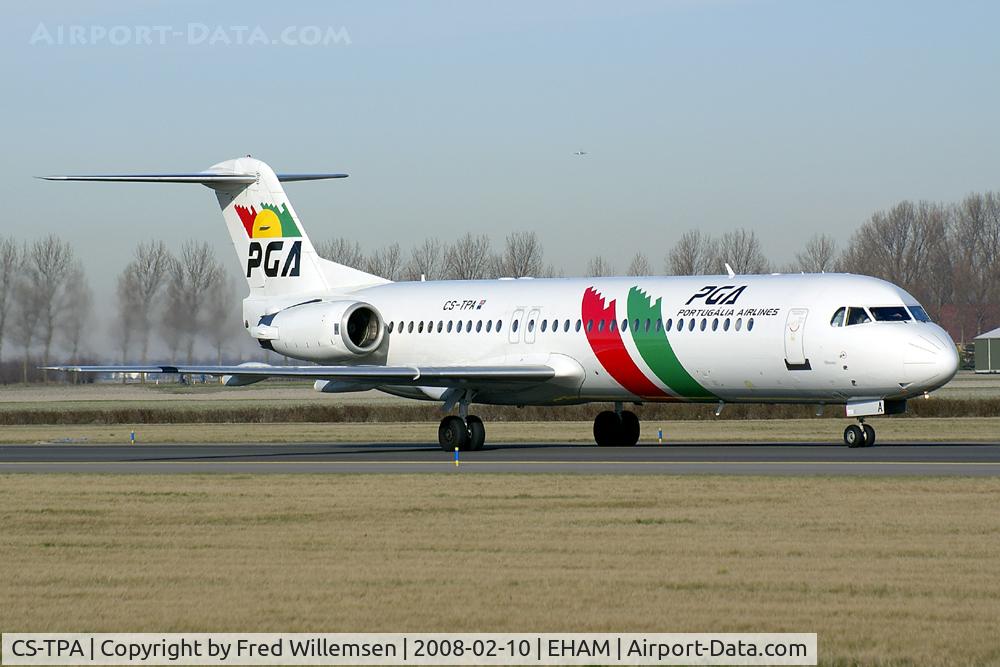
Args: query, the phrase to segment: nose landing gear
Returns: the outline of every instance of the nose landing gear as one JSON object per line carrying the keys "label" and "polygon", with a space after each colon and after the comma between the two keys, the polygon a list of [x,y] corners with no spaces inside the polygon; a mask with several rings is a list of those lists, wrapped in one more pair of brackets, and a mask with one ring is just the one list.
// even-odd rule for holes
{"label": "nose landing gear", "polygon": [[859,424],[848,426],[844,432],[844,440],[848,447],[852,448],[869,447],[874,445],[876,438],[876,434],[873,427],[865,423],[863,418],[858,418]]}

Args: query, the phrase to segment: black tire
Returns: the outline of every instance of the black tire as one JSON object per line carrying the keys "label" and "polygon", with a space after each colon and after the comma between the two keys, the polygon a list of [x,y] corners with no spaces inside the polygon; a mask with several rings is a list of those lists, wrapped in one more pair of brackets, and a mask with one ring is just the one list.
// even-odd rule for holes
{"label": "black tire", "polygon": [[610,411],[603,411],[596,416],[593,429],[595,441],[598,446],[616,446],[620,438],[621,424],[621,420],[616,412]]}
{"label": "black tire", "polygon": [[874,428],[867,424],[863,424],[863,430],[865,438],[864,447],[872,447],[876,440],[876,434]]}
{"label": "black tire", "polygon": [[638,442],[640,435],[640,420],[632,411],[623,411],[621,414],[621,446],[635,446]]}
{"label": "black tire", "polygon": [[485,442],[486,433],[483,421],[478,417],[473,415],[469,415],[466,420],[466,424],[469,436],[468,450],[473,451],[478,451],[482,450]]}
{"label": "black tire", "polygon": [[845,429],[844,434],[844,440],[849,448],[857,448],[865,446],[864,432],[859,426],[852,424]]}
{"label": "black tire", "polygon": [[439,443],[442,449],[446,451],[454,451],[456,446],[461,450],[465,450],[469,442],[469,433],[465,423],[460,417],[452,415],[444,418],[441,422],[439,428]]}

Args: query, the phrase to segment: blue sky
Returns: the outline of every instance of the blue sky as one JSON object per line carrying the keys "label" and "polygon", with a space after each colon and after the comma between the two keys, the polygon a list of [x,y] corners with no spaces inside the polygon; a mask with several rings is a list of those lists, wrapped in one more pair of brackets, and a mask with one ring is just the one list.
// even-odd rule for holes
{"label": "blue sky", "polygon": [[[1,187],[12,235],[28,239],[53,231],[74,242],[99,291],[107,288],[138,240],[207,239],[223,253],[232,253],[212,194],[197,186],[52,184],[29,178],[43,173],[194,170],[249,152],[281,171],[347,171],[350,180],[288,186],[289,195],[311,237],[354,236],[367,250],[396,239],[405,247],[429,234],[448,240],[469,231],[489,233],[497,242],[513,230],[537,230],[549,260],[572,274],[599,252],[622,270],[635,250],[647,252],[656,267],[679,234],[694,226],[716,234],[741,226],[756,230],[776,263],[788,261],[815,231],[846,237],[873,211],[903,199],[956,200],[968,192],[1000,186],[1000,92],[996,83],[1000,65],[1000,4],[989,2],[746,2],[398,2],[368,3],[43,2],[6,6],[0,62],[6,92]],[[351,40],[322,46],[190,43],[186,36],[151,45],[29,43],[41,24],[53,37],[59,27],[169,26],[185,35],[191,26],[222,27],[234,42],[233,26],[258,27],[275,38],[288,26],[344,30]]]}

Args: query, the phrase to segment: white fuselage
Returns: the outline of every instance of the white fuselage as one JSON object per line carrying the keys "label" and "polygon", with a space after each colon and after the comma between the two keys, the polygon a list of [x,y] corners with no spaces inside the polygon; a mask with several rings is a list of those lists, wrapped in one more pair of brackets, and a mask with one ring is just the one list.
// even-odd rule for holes
{"label": "white fuselage", "polygon": [[[387,284],[325,298],[359,300],[372,305],[385,321],[385,335],[377,353],[350,363],[404,365],[546,364],[556,369],[558,377],[540,386],[477,394],[476,403],[555,404],[594,401],[687,401],[839,403],[865,399],[906,399],[936,389],[951,379],[958,367],[957,349],[945,330],[929,321],[872,321],[846,326],[832,326],[831,320],[840,307],[918,307],[915,298],[893,284],[873,278],[844,274],[793,274],[785,275],[403,282]],[[337,339],[318,331],[306,340],[282,333],[284,355],[322,363],[338,356]],[[248,298],[243,309],[250,329],[262,317],[296,301]],[[379,387],[387,391],[417,398],[440,399],[441,388]]]}

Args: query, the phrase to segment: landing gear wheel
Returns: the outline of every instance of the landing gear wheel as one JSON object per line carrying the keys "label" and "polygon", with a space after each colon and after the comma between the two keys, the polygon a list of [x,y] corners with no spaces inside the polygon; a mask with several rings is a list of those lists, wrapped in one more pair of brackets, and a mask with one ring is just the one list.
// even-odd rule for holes
{"label": "landing gear wheel", "polygon": [[461,450],[465,450],[470,442],[469,432],[464,421],[458,416],[451,415],[444,418],[441,422],[439,428],[439,443],[442,449],[448,451],[452,451],[457,447]]}
{"label": "landing gear wheel", "polygon": [[871,447],[875,444],[876,436],[875,431],[873,427],[867,424],[863,424],[862,428],[864,433],[864,447]]}
{"label": "landing gear wheel", "polygon": [[621,427],[621,420],[616,412],[610,411],[602,411],[595,417],[593,430],[595,441],[599,447],[617,446]]}
{"label": "landing gear wheel", "polygon": [[849,448],[856,448],[865,446],[865,442],[864,431],[857,425],[852,424],[847,427],[844,432],[844,440]]}
{"label": "landing gear wheel", "polygon": [[477,451],[482,450],[485,442],[486,433],[483,421],[478,416],[470,415],[465,419],[469,437],[468,449],[472,451]]}
{"label": "landing gear wheel", "polygon": [[640,422],[638,417],[631,411],[623,411],[621,414],[621,446],[635,446],[639,440],[640,434]]}

